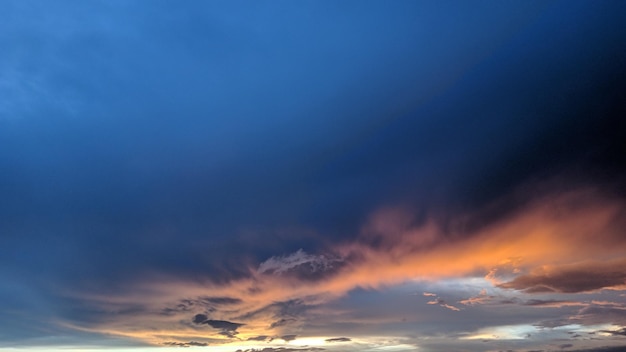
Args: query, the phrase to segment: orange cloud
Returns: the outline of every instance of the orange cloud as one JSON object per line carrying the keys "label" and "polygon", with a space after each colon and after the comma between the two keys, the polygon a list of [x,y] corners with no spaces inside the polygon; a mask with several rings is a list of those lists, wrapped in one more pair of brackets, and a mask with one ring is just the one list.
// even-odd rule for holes
{"label": "orange cloud", "polygon": [[[514,215],[484,228],[477,233],[446,232],[433,221],[413,228],[411,214],[402,210],[385,210],[375,214],[362,231],[362,236],[353,242],[338,244],[323,255],[308,254],[303,251],[271,258],[250,270],[250,277],[223,284],[185,282],[166,277],[136,285],[134,294],[116,297],[90,295],[83,297],[111,310],[141,302],[144,312],[102,322],[88,329],[136,338],[152,343],[187,341],[226,343],[246,341],[258,336],[280,336],[300,329],[305,315],[333,314],[322,310],[321,305],[345,294],[355,288],[379,288],[412,280],[435,280],[441,278],[491,275],[495,279],[494,268],[510,267],[509,275],[518,276],[507,283],[493,282],[505,288],[526,289],[542,285],[563,292],[568,292],[567,275],[558,276],[559,267],[583,267],[592,262],[593,273],[603,272],[618,262],[620,274],[624,272],[626,241],[622,235],[624,206],[620,202],[604,198],[591,191],[581,191],[546,198],[529,205]],[[182,310],[163,314],[165,308],[177,305],[183,299],[192,300],[207,296],[231,298],[227,307],[217,305],[209,311],[208,305],[192,304]],[[230,335],[206,325],[199,326],[191,321],[195,314],[210,314],[210,320],[239,323]],[[599,282],[589,289],[595,289],[623,284],[623,275],[616,280]],[[550,280],[558,277],[561,283],[550,286]],[[461,302],[470,305],[483,298],[478,298]],[[287,302],[295,302],[290,308]]]}

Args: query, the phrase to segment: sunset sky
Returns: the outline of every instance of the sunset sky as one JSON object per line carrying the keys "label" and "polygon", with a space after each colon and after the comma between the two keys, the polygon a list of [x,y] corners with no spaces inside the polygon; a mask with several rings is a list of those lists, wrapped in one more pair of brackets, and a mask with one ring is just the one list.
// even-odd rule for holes
{"label": "sunset sky", "polygon": [[626,1],[400,1],[234,1],[88,0],[62,1],[0,0],[0,351],[257,352],[563,351],[626,352]]}

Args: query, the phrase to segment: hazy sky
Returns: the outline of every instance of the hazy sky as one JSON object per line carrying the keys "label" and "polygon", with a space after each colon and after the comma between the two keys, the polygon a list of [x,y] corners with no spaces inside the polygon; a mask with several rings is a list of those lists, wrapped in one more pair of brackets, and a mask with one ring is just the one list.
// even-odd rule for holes
{"label": "hazy sky", "polygon": [[597,351],[626,351],[626,2],[622,1],[95,1],[0,0],[0,349],[165,351],[181,349],[214,352]]}

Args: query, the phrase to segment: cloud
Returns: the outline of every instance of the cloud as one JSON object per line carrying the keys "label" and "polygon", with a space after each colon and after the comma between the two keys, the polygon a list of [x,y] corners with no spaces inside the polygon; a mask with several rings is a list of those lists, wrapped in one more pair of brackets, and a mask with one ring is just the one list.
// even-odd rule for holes
{"label": "cloud", "polygon": [[190,342],[163,342],[162,344],[166,346],[170,346],[187,347],[205,347],[210,345],[210,344],[202,342],[192,341],[188,341]]}
{"label": "cloud", "polygon": [[531,299],[523,302],[523,306],[544,307],[551,307],[558,308],[566,306],[587,306],[587,303],[574,301],[560,300],[550,299],[546,300],[536,299]]}
{"label": "cloud", "polygon": [[475,296],[459,301],[458,303],[465,305],[476,305],[483,304],[492,300],[496,296],[488,295],[486,290],[484,289],[478,294],[480,295]]}
{"label": "cloud", "polygon": [[579,310],[576,315],[570,317],[570,321],[585,325],[602,324],[611,323],[626,326],[626,308],[622,307],[609,306],[595,305],[591,304]]}
{"label": "cloud", "polygon": [[603,262],[597,261],[578,264],[551,267],[547,266],[540,268],[529,274],[518,276],[513,280],[499,285],[499,287],[509,289],[522,290],[529,293],[538,293],[551,292],[570,293],[587,292],[607,288],[612,288],[623,287],[626,283],[626,260],[620,258],[619,260],[607,261]]}
{"label": "cloud", "polygon": [[451,305],[447,304],[447,302],[443,299],[438,297],[428,302],[427,303],[427,304],[432,305],[438,305],[445,308],[455,311],[460,311],[460,309]]}
{"label": "cloud", "polygon": [[340,342],[348,342],[353,341],[349,338],[345,337],[340,337],[336,338],[331,338],[324,340],[329,343]]}
{"label": "cloud", "polygon": [[204,314],[196,314],[192,320],[193,324],[205,324],[211,326],[212,328],[222,330],[217,333],[228,338],[234,338],[238,333],[237,329],[246,324],[232,322],[223,320],[214,320],[210,319]]}
{"label": "cloud", "polygon": [[625,348],[624,346],[602,346],[604,347],[600,347],[585,349],[579,349],[573,350],[570,352],[624,352]]}
{"label": "cloud", "polygon": [[272,257],[261,263],[258,268],[258,273],[263,274],[273,274],[277,275],[286,274],[292,275],[305,280],[313,280],[322,278],[337,271],[344,260],[334,256],[308,254],[301,249],[294,253],[284,256]]}
{"label": "cloud", "polygon": [[208,316],[204,314],[198,314],[196,315],[195,315],[193,319],[192,318],[193,323],[197,324],[201,324],[207,321],[208,320]]}
{"label": "cloud", "polygon": [[601,330],[597,332],[606,333],[615,336],[626,336],[626,328],[622,328],[618,330]]}
{"label": "cloud", "polygon": [[265,347],[267,348],[258,349],[254,349],[256,348],[241,350],[243,349],[239,349],[235,352],[318,352],[326,350],[324,348],[314,347],[295,348],[281,347]]}
{"label": "cloud", "polygon": [[206,297],[201,299],[207,302],[219,305],[233,305],[242,303],[242,301],[240,298],[224,297]]}
{"label": "cloud", "polygon": [[[121,321],[104,321],[96,328],[114,335],[128,336],[128,326],[139,326],[141,330],[135,328],[130,336],[157,343],[162,339],[152,332],[162,327],[179,326],[180,333],[189,338],[195,333],[179,323],[187,314],[196,313],[191,323],[208,325],[220,330],[217,335],[232,337],[237,332],[240,338],[287,335],[285,328],[300,329],[316,319],[336,313],[323,309],[324,305],[345,295],[356,288],[377,289],[412,280],[438,280],[444,278],[480,277],[488,283],[493,268],[516,277],[502,283],[494,280],[494,285],[519,285],[519,290],[549,284],[544,278],[558,278],[559,286],[552,282],[552,290],[589,284],[566,284],[569,273],[614,273],[619,271],[621,260],[602,262],[600,258],[619,257],[626,248],[626,242],[620,235],[619,216],[622,203],[588,190],[547,196],[522,208],[516,213],[474,233],[455,232],[456,226],[440,227],[436,221],[415,221],[407,210],[387,210],[373,214],[362,230],[363,239],[334,244],[317,254],[309,254],[299,250],[290,255],[274,256],[258,265],[252,264],[249,276],[222,283],[199,283],[173,278],[136,284],[137,291],[150,293],[124,296],[94,295],[81,296],[92,304],[111,311],[138,301],[157,312],[163,312],[163,307],[177,308],[157,319],[148,315],[137,315]],[[322,279],[313,281],[288,272],[300,266],[325,273]],[[423,297],[432,298],[431,303],[459,313],[460,308],[429,291],[421,291]],[[527,301],[528,307],[574,305],[563,300]],[[471,299],[458,301],[464,306],[477,305],[491,298],[485,291]],[[328,258],[342,258],[341,264],[329,271]],[[523,307],[525,300],[505,297],[500,304],[508,300],[515,305]],[[587,263],[578,263],[581,257],[589,259]],[[197,298],[181,300],[180,296]]]}
{"label": "cloud", "polygon": [[280,337],[283,340],[287,342],[292,341],[296,339],[297,335],[293,334],[288,334],[290,335],[284,335]]}
{"label": "cloud", "polygon": [[269,328],[271,329],[275,329],[275,328],[284,326],[288,325],[288,324],[296,321],[297,320],[292,318],[286,319],[285,318],[272,322]]}
{"label": "cloud", "polygon": [[217,329],[221,329],[227,331],[234,331],[245,324],[229,322],[230,321],[216,320],[207,320],[202,323]]}

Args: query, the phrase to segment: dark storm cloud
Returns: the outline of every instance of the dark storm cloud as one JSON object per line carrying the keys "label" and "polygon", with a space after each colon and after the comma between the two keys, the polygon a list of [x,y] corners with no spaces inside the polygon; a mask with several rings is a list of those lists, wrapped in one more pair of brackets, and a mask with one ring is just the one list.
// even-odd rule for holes
{"label": "dark storm cloud", "polygon": [[[362,218],[382,202],[407,201],[420,189],[440,190],[458,182],[442,175],[464,175],[465,160],[481,159],[485,133],[499,130],[501,117],[482,110],[502,81],[509,81],[511,97],[519,93],[509,72],[526,63],[506,58],[493,75],[470,69],[535,18],[546,5],[531,2],[513,6],[442,6],[402,2],[390,7],[371,3],[358,5],[358,15],[312,3],[302,7],[284,3],[253,8],[195,2],[179,9],[160,2],[147,14],[138,2],[129,5],[27,6],[15,4],[5,17],[2,41],[15,55],[1,64],[16,75],[15,85],[33,79],[42,95],[62,94],[52,102],[40,101],[25,112],[8,109],[0,130],[2,179],[3,248],[33,252],[34,261],[19,261],[21,270],[34,274],[50,254],[47,272],[78,286],[77,277],[98,276],[100,282],[119,284],[150,270],[194,278],[202,274],[219,283],[248,274],[249,263],[302,247],[321,247],[324,241],[298,234],[297,226],[312,228],[325,239],[352,237]],[[465,87],[478,81],[484,93],[474,104],[457,92],[444,90],[467,72]],[[477,116],[478,134],[463,126],[454,127],[468,115]],[[581,24],[590,34],[569,45],[582,49],[594,32],[593,24]],[[527,131],[521,119],[501,131]],[[543,86],[543,81],[518,87],[524,92]],[[262,242],[244,231],[268,233]],[[293,236],[280,235],[277,231],[296,226]],[[437,91],[442,99],[422,107]],[[90,262],[84,266],[74,266],[76,260]],[[456,106],[460,108],[440,111],[441,106]],[[426,30],[424,26],[457,30]],[[527,123],[538,123],[543,117],[538,116]],[[279,8],[284,17],[272,15]],[[610,56],[603,63],[610,68]]]}
{"label": "dark storm cloud", "polygon": [[622,260],[613,262],[599,263],[590,263],[573,266],[558,267],[548,272],[523,275],[517,277],[511,281],[498,285],[502,288],[522,290],[528,293],[541,293],[552,292],[573,293],[590,291],[624,285],[626,282],[626,262]]}

